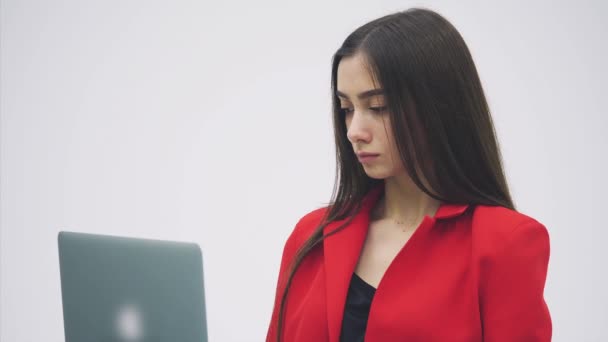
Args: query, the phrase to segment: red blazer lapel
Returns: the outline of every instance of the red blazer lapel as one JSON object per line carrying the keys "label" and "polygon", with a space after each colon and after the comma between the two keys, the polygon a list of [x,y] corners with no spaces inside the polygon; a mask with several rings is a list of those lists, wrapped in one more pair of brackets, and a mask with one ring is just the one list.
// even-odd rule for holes
{"label": "red blazer lapel", "polygon": [[[326,279],[326,295],[329,341],[339,341],[342,320],[349,284],[354,271],[369,228],[369,215],[371,209],[384,189],[381,185],[370,190],[363,201],[361,209],[355,216],[349,225],[337,233],[326,238],[323,242],[324,260]],[[324,228],[324,235],[328,234],[348,220],[344,219],[330,223]]]}

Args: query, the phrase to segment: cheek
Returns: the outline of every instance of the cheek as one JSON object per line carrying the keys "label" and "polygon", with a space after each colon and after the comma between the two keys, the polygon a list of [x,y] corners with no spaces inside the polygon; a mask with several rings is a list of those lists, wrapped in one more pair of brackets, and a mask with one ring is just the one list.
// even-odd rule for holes
{"label": "cheek", "polygon": [[399,158],[400,160],[399,152],[395,141],[390,137],[389,137],[386,142],[385,144],[387,149],[388,149],[394,160],[397,161]]}
{"label": "cheek", "polygon": [[386,148],[392,151],[392,152],[396,150],[396,146],[395,141],[392,130],[390,121],[389,119],[385,117],[382,122],[382,126],[379,131],[380,132],[377,132],[381,134],[381,138]]}
{"label": "cheek", "polygon": [[386,134],[383,134],[383,144],[387,150],[387,151],[390,155],[394,165],[396,167],[401,163],[400,158],[400,156],[396,142],[393,135],[392,136],[392,131],[389,129]]}

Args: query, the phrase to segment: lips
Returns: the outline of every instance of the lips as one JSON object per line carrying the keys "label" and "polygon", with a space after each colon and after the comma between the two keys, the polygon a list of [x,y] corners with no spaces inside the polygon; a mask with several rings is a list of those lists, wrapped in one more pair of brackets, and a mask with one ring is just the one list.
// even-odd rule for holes
{"label": "lips", "polygon": [[365,152],[357,152],[357,155],[359,158],[370,157],[378,156],[380,154],[375,153]]}
{"label": "lips", "polygon": [[357,155],[358,161],[363,164],[369,164],[374,162],[374,160],[380,155],[376,153],[364,152],[358,152]]}

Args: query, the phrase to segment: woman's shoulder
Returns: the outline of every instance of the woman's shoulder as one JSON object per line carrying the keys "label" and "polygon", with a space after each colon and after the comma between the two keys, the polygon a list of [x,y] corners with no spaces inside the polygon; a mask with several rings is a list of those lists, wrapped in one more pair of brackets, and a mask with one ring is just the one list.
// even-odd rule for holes
{"label": "woman's shoulder", "polygon": [[327,211],[328,207],[321,207],[308,212],[299,218],[293,230],[290,235],[290,240],[297,240],[298,244],[302,243],[309,237],[313,234],[314,230],[318,227]]}
{"label": "woman's shoulder", "polygon": [[523,212],[500,206],[480,205],[476,205],[473,211],[473,223],[479,223],[483,224],[488,223],[492,223],[502,227],[507,227],[515,225],[530,223],[540,223],[537,219]]}
{"label": "woman's shoulder", "polygon": [[476,205],[472,215],[471,227],[474,241],[478,247],[482,249],[495,250],[501,246],[512,244],[521,239],[540,239],[548,242],[548,231],[544,224],[535,218],[525,213],[508,208],[500,206]]}

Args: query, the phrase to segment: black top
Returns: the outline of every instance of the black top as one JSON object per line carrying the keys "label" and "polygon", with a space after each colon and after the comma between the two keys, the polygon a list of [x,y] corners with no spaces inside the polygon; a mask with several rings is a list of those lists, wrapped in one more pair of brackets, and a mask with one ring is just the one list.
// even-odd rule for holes
{"label": "black top", "polygon": [[341,342],[363,342],[371,303],[376,290],[374,287],[367,283],[354,272],[349,287],[345,306],[340,339]]}

